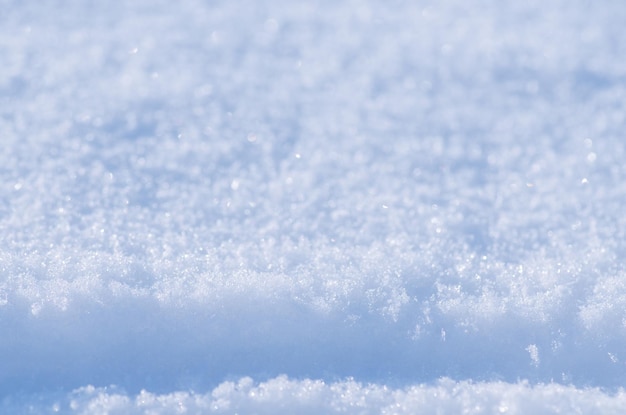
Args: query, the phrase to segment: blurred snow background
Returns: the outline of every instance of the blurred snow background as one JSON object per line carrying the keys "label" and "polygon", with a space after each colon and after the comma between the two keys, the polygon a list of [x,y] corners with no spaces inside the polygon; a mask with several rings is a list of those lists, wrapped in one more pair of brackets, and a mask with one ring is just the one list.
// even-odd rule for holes
{"label": "blurred snow background", "polygon": [[491,0],[399,1],[140,1],[0,0],[0,271],[0,409],[14,413],[294,413],[413,413],[419,408],[446,413],[552,413],[557,412],[620,413],[626,404],[626,273],[622,264],[626,249],[626,141],[623,136],[626,119],[626,4],[601,0],[499,2]]}

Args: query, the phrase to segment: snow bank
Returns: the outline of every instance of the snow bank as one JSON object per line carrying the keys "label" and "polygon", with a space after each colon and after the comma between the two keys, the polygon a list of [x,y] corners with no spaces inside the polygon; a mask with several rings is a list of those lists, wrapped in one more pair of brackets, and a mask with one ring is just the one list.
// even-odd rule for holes
{"label": "snow bank", "polygon": [[320,380],[309,380],[297,381],[281,376],[262,383],[255,383],[249,378],[243,378],[236,382],[224,382],[210,393],[178,392],[159,395],[145,391],[132,395],[110,388],[83,387],[60,399],[45,399],[47,403],[29,407],[6,401],[0,408],[11,411],[23,410],[39,414],[70,413],[83,414],[226,414],[242,413],[266,414],[287,413],[310,414],[401,414],[427,413],[474,414],[537,414],[576,413],[609,415],[622,413],[626,400],[624,392],[608,395],[597,389],[581,389],[555,384],[544,384],[532,386],[526,383],[510,383],[498,382],[486,383],[456,382],[445,378],[432,385],[417,385],[401,389],[394,389],[379,385],[363,384],[350,380],[327,384]]}
{"label": "snow bank", "polygon": [[626,332],[624,179],[626,175],[624,25],[626,6],[612,2],[531,1],[512,5],[494,1],[390,2],[327,1],[285,2],[121,1],[113,5],[90,1],[48,0],[33,4],[7,0],[2,3],[0,90],[0,393],[6,408],[98,412],[91,405],[141,414],[143,401],[174,411],[173,401],[212,408],[223,401],[240,411],[340,410],[345,404],[355,411],[409,411],[421,402],[450,414],[461,408],[492,411],[504,402],[510,410],[592,408],[604,413],[623,402]]}

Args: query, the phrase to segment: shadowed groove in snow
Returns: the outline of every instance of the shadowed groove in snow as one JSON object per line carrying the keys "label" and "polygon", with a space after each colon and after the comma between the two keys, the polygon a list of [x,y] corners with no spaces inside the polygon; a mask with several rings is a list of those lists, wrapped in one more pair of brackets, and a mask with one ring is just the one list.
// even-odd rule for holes
{"label": "shadowed groove in snow", "polygon": [[[621,345],[623,334],[593,320],[612,313],[597,290],[582,313],[570,304],[583,295],[577,287],[558,286],[547,291],[523,280],[524,287],[515,286],[521,270],[500,269],[490,282],[463,282],[463,275],[434,274],[419,276],[374,267],[360,274],[346,267],[342,278],[325,277],[325,286],[315,287],[313,279],[302,281],[297,287],[289,277],[268,273],[242,272],[229,278],[189,277],[143,286],[129,286],[113,280],[76,279],[70,287],[54,282],[42,289],[24,287],[22,292],[9,292],[1,309],[3,332],[12,334],[1,339],[2,371],[1,384],[4,391],[71,389],[87,384],[117,385],[134,394],[143,387],[159,393],[189,387],[205,390],[227,379],[250,375],[262,380],[286,373],[293,377],[332,380],[353,376],[362,380],[398,385],[432,381],[444,375],[456,379],[555,382],[614,387],[623,385]],[[148,270],[138,280],[154,278]],[[351,273],[359,278],[349,282]]]}

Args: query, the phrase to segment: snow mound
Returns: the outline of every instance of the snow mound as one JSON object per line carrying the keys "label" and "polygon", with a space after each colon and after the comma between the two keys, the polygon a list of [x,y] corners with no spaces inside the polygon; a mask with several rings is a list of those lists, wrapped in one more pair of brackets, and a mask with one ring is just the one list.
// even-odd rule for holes
{"label": "snow mound", "polygon": [[[243,378],[235,382],[224,382],[207,394],[200,394],[189,391],[164,394],[156,394],[145,391],[132,395],[110,388],[83,387],[62,398],[48,398],[48,402],[28,407],[29,413],[46,414],[100,414],[123,415],[148,414],[228,414],[243,413],[268,414],[287,413],[310,414],[398,414],[432,413],[467,414],[537,414],[576,413],[609,415],[622,413],[626,402],[626,395],[622,390],[614,394],[607,394],[597,389],[581,389],[555,384],[543,384],[531,386],[527,383],[512,383],[496,382],[488,383],[456,382],[445,378],[432,385],[417,385],[401,389],[394,389],[374,384],[364,384],[351,380],[325,384],[322,380],[290,380],[285,375],[260,383],[255,383],[251,378]],[[18,403],[5,402],[0,408],[11,411],[24,410]]]}

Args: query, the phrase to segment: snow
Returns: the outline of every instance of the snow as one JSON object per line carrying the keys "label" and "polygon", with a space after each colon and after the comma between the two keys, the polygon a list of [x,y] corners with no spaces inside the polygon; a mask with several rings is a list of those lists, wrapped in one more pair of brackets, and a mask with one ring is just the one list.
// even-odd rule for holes
{"label": "snow", "polygon": [[614,395],[608,395],[597,389],[589,389],[583,392],[572,387],[554,384],[531,386],[526,383],[510,384],[499,382],[483,383],[457,382],[444,378],[431,385],[418,385],[396,390],[378,385],[364,385],[351,379],[331,384],[318,380],[293,381],[282,375],[269,381],[257,384],[250,378],[246,377],[236,382],[225,382],[209,393],[180,392],[158,395],[144,390],[133,396],[107,388],[84,387],[74,391],[62,401],[49,402],[50,413],[57,413],[68,407],[71,413],[90,414],[133,414],[137,413],[154,414],[179,414],[183,413],[212,414],[252,413],[259,414],[291,413],[306,414],[394,414],[434,413],[473,414],[550,414],[559,413],[618,414],[623,412],[626,397],[623,391]]}
{"label": "snow", "polygon": [[626,219],[622,212],[626,197],[625,95],[626,3],[556,0],[506,3],[489,0],[393,1],[384,3],[357,1],[116,1],[45,0],[35,3],[1,0],[0,133],[0,406],[2,413],[416,413],[622,413],[624,406],[626,323]]}

